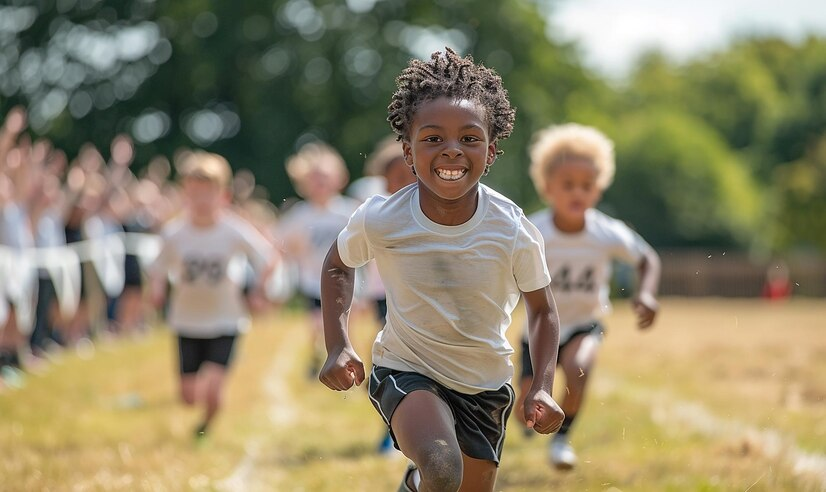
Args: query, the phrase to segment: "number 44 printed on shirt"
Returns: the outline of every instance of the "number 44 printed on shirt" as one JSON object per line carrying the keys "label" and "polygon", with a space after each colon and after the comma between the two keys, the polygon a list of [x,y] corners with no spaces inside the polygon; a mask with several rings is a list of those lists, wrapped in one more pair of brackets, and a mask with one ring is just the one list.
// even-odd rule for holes
{"label": "number 44 printed on shirt", "polygon": [[595,289],[594,272],[593,267],[587,266],[575,275],[569,265],[564,265],[552,277],[554,290],[558,290],[567,292],[578,291],[591,292]]}

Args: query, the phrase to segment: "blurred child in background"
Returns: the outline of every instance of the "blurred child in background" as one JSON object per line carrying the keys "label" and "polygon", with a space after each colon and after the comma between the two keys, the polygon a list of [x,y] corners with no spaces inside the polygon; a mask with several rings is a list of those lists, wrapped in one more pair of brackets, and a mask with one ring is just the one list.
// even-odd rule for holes
{"label": "blurred child in background", "polygon": [[[27,204],[30,195],[31,173],[30,158],[33,147],[30,138],[23,132],[26,127],[26,114],[23,108],[15,107],[9,112],[0,130],[0,249],[4,253],[0,265],[0,273],[3,283],[0,287],[0,391],[6,386],[17,387],[23,385],[21,354],[28,332],[25,313],[31,310],[28,305],[31,300],[30,294],[36,286],[37,276],[21,262],[23,255],[13,256],[13,252],[20,253],[35,246]],[[6,279],[16,279],[7,283]]]}
{"label": "blurred child in background", "polygon": [[[612,141],[596,129],[574,124],[549,127],[537,133],[530,150],[531,160],[530,175],[536,190],[550,207],[528,217],[542,233],[547,264],[553,279],[553,290],[557,300],[560,323],[560,338],[558,360],[565,376],[566,390],[562,403],[565,419],[560,430],[552,439],[550,447],[550,460],[558,469],[569,469],[575,466],[577,459],[570,442],[570,430],[582,405],[586,388],[604,332],[601,319],[610,312],[609,292],[613,261],[618,260],[638,267],[639,286],[633,299],[633,307],[638,317],[638,325],[642,330],[651,327],[659,307],[655,298],[660,276],[659,256],[642,238],[621,221],[613,219],[594,208],[613,179],[615,167]],[[526,336],[522,343],[522,380],[518,406],[522,403],[533,375],[528,340]]]}
{"label": "blurred child in background", "polygon": [[225,379],[239,335],[244,332],[249,323],[243,292],[245,278],[243,265],[238,268],[235,259],[241,254],[253,265],[261,282],[253,288],[261,290],[277,259],[275,249],[255,228],[228,210],[231,169],[226,160],[220,156],[199,151],[186,154],[180,168],[187,213],[164,228],[162,249],[150,269],[152,302],[157,307],[162,306],[165,300],[168,276],[172,281],[172,292],[169,307],[168,324],[177,335],[180,367],[180,396],[187,405],[203,404],[205,408],[203,419],[195,429],[196,437],[204,436],[220,408]]}
{"label": "blurred child in background", "polygon": [[304,199],[292,205],[284,214],[279,222],[277,236],[283,240],[286,256],[298,269],[298,291],[308,302],[311,321],[312,352],[308,375],[315,379],[323,359],[320,279],[325,255],[341,230],[345,227],[350,216],[359,205],[358,201],[340,194],[349,181],[349,174],[342,157],[333,147],[321,142],[313,142],[304,145],[286,161],[286,170],[297,192]]}

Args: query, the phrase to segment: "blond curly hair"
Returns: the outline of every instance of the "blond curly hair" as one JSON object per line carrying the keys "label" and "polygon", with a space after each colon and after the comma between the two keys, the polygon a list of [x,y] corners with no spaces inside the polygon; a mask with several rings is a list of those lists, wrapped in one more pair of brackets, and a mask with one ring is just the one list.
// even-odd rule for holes
{"label": "blond curly hair", "polygon": [[342,190],[349,180],[349,173],[344,160],[338,150],[323,142],[315,141],[303,145],[298,152],[288,158],[285,165],[288,176],[296,187],[299,194],[304,195],[303,189],[305,185],[307,176],[314,171],[320,171],[331,177],[335,183],[338,190]]}
{"label": "blond curly hair", "polygon": [[592,162],[597,170],[597,187],[603,191],[609,187],[613,180],[615,169],[614,144],[608,137],[595,128],[573,123],[559,125],[554,125],[539,131],[534,136],[534,140],[529,150],[531,161],[529,172],[533,183],[539,195],[543,197],[551,170],[556,166],[570,160],[586,160]]}

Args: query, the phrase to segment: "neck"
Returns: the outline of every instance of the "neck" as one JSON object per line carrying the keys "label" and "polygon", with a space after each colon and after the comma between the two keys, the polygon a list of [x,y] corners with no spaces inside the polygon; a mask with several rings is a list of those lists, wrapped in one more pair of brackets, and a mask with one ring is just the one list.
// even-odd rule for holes
{"label": "neck", "polygon": [[419,194],[419,206],[426,217],[437,224],[449,226],[454,226],[463,224],[471,219],[476,211],[478,205],[479,197],[478,185],[461,198],[454,200],[446,200],[432,193],[423,186],[418,186]]}
{"label": "neck", "polygon": [[210,227],[216,224],[219,216],[219,214],[217,211],[212,213],[196,214],[194,213],[190,215],[190,219],[192,224],[197,227]]}
{"label": "neck", "polygon": [[580,217],[572,218],[564,218],[559,215],[554,213],[552,219],[554,226],[560,231],[564,233],[575,233],[583,231],[585,228],[585,219],[584,215]]}
{"label": "neck", "polygon": [[313,205],[320,208],[325,208],[336,195],[332,195],[328,196],[323,196],[315,197],[310,200]]}

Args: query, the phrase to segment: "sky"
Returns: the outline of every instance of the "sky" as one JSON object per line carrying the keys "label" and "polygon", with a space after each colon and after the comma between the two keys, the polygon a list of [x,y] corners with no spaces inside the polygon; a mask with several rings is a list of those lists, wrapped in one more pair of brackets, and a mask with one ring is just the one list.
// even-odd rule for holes
{"label": "sky", "polygon": [[826,0],[693,0],[686,2],[662,0],[556,0],[550,26],[562,39],[579,41],[587,65],[610,77],[623,77],[640,51],[656,46],[672,58],[683,60],[725,46],[733,35],[754,32],[775,34],[794,41],[804,38],[807,34],[816,33],[826,37]]}

